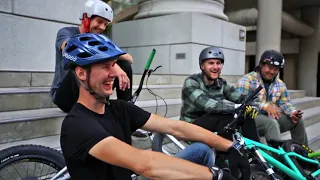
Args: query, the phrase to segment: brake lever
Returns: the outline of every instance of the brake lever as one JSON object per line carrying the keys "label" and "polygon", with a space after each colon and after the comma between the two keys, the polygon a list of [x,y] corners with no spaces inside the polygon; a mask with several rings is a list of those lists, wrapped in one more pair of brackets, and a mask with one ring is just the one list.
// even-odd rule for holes
{"label": "brake lever", "polygon": [[157,69],[162,67],[162,65],[158,65],[160,66],[157,66],[154,70],[152,69],[151,68],[148,72],[148,78],[151,74],[151,73],[155,72]]}

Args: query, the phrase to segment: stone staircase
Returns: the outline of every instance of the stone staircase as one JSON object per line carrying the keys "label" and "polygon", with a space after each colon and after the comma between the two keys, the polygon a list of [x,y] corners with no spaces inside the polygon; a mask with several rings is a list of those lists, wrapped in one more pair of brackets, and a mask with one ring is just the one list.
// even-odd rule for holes
{"label": "stone staircase", "polygon": [[[65,114],[56,107],[52,102],[48,94],[50,89],[50,84],[53,77],[53,73],[30,73],[8,72],[0,72],[0,78],[4,80],[0,84],[0,150],[14,145],[27,144],[38,144],[55,148],[59,148],[59,138],[61,123]],[[148,81],[148,88],[157,95],[165,99],[165,102],[159,98],[156,101],[154,96],[148,92],[146,83],[136,103],[139,107],[151,112],[174,119],[178,119],[181,105],[181,90],[183,82],[186,76],[170,75],[151,75]],[[317,130],[320,126],[320,98],[314,97],[306,97],[304,90],[290,90],[290,94],[295,104],[304,111],[304,117],[311,148],[316,150],[320,148],[320,134]],[[150,140],[147,138],[140,138],[132,137],[134,146],[140,148],[150,148]],[[134,75],[134,92],[137,88],[141,75]],[[235,83],[239,76],[225,76],[229,83]],[[290,138],[290,133],[283,133],[283,138]],[[113,94],[111,98],[116,98]]]}

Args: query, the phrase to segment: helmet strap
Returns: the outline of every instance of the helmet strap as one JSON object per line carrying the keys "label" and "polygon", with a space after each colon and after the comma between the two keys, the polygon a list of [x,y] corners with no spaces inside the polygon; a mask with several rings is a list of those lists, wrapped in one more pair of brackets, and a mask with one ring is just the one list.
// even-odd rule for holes
{"label": "helmet strap", "polygon": [[81,19],[85,32],[85,33],[89,33],[90,29],[90,26],[91,18],[88,18],[86,13],[84,13],[83,16],[82,21]]}
{"label": "helmet strap", "polygon": [[107,97],[100,95],[93,90],[90,85],[90,76],[91,68],[88,69],[87,78],[87,84],[85,84],[82,80],[81,81],[78,77],[75,72],[74,70],[73,73],[74,74],[79,85],[80,85],[92,95],[94,96],[96,100],[96,101],[95,105],[96,104],[100,103],[109,104],[109,96]]}

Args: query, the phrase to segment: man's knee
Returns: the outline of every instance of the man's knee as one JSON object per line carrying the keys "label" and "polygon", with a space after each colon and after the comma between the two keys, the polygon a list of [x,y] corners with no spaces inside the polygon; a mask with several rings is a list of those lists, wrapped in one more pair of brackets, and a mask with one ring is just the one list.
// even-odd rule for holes
{"label": "man's knee", "polygon": [[131,65],[128,61],[120,60],[118,61],[117,62],[117,63],[122,70],[128,75],[126,76],[131,76],[132,72],[132,67]]}
{"label": "man's knee", "polygon": [[258,115],[255,120],[256,124],[259,126],[266,128],[279,128],[280,125],[279,124],[277,120],[273,118],[270,118],[265,115]]}
{"label": "man's knee", "polygon": [[197,142],[193,143],[192,142],[192,146],[194,146],[194,150],[197,151],[204,151],[210,153],[212,153],[212,148],[211,148],[207,145],[203,143]]}

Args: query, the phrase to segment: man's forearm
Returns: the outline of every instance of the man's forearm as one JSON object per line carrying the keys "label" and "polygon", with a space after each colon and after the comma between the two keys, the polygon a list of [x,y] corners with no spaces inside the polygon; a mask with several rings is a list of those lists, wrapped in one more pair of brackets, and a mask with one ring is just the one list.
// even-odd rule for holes
{"label": "man's forearm", "polygon": [[225,151],[234,143],[217,135],[210,131],[203,128],[199,126],[194,125],[190,123],[182,122],[184,121],[179,121],[174,129],[174,131],[172,135],[178,137],[189,140],[194,141],[202,142],[208,145],[217,150],[224,151]]}
{"label": "man's forearm", "polygon": [[214,177],[212,173],[208,167],[203,166],[193,163],[189,161],[174,157],[161,153],[150,151],[141,151],[141,157],[145,158],[139,162],[146,162],[141,170],[140,174],[145,177],[153,179],[161,179],[170,180],[177,179],[177,177],[182,180],[193,180],[197,179],[206,180],[210,180]]}
{"label": "man's forearm", "polygon": [[119,61],[120,60],[128,61],[131,65],[133,63],[133,59],[131,55],[127,53],[127,54],[122,55],[119,57]]}

